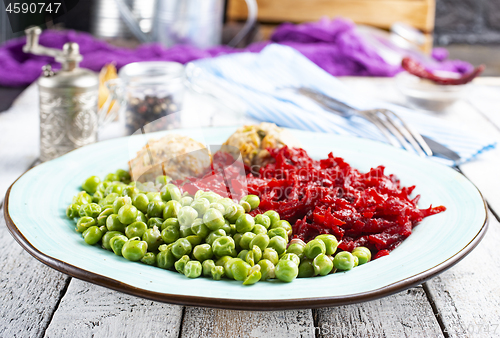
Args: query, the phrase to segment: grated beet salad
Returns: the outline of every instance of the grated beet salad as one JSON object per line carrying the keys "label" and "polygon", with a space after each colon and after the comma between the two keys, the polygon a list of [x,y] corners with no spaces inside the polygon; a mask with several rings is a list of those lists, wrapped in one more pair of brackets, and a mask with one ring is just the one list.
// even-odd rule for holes
{"label": "grated beet salad", "polygon": [[[257,175],[247,174],[248,193],[258,195],[261,201],[259,207],[251,212],[252,216],[270,210],[276,210],[281,218],[291,222],[293,230],[293,237],[308,241],[320,234],[330,233],[336,236],[340,243],[339,249],[351,252],[357,246],[364,246],[372,250],[372,257],[377,258],[388,254],[412,233],[412,229],[425,217],[445,211],[445,206],[431,207],[421,210],[416,206],[420,196],[409,197],[416,186],[402,187],[397,177],[393,175],[384,175],[384,166],[379,166],[366,173],[361,173],[339,157],[334,157],[331,152],[327,158],[319,161],[311,159],[304,149],[282,147],[281,149],[269,149],[271,155],[276,161],[260,169]],[[213,172],[212,176],[200,181],[184,182],[183,190],[194,192],[199,189],[208,189],[227,196],[224,180]],[[215,173],[230,162],[227,158],[215,154],[214,159]],[[238,184],[236,179],[232,179],[233,187]]]}

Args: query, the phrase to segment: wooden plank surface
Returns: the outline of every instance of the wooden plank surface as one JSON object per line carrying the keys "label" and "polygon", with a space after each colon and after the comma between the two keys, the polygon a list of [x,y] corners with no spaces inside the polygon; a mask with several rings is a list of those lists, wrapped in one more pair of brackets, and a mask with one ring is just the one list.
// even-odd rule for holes
{"label": "wooden plank surface", "polygon": [[[39,155],[39,123],[38,110],[33,108],[37,106],[38,95],[36,87],[30,86],[26,91],[22,93],[14,103],[14,108],[0,114],[0,201],[2,201],[9,186],[36,161]],[[28,98],[36,98],[35,100]]]}
{"label": "wooden plank surface", "polygon": [[417,338],[430,337],[442,337],[443,335],[423,288],[419,286],[385,298],[359,304],[315,310],[315,321],[317,325],[317,337],[330,337],[334,336],[349,337],[413,337]]}
{"label": "wooden plank surface", "polygon": [[212,309],[192,307],[186,307],[182,328],[181,337],[192,338],[200,338],[211,337],[216,338],[230,337],[234,338],[253,337],[315,337],[315,329],[311,310],[278,311],[268,312],[253,312]]}
{"label": "wooden plank surface", "polygon": [[[434,0],[418,0],[410,1],[388,0],[268,0],[257,0],[258,6],[258,20],[267,23],[316,21],[324,16],[331,17],[344,17],[352,19],[356,23],[371,25],[387,29],[395,22],[403,22],[411,25],[425,32],[432,32],[434,27],[434,18],[435,4]],[[227,15],[230,20],[245,20],[247,16],[247,8],[244,0],[230,0],[228,6]]]}
{"label": "wooden plank surface", "polygon": [[56,271],[39,262],[28,254],[14,239],[7,230],[3,216],[3,211],[0,207],[1,216],[0,221],[0,242],[2,246],[0,253],[0,337],[42,337],[62,294],[65,290],[70,277]]}
{"label": "wooden plank surface", "polygon": [[500,240],[500,223],[490,214],[490,222],[488,231],[476,249],[455,266],[442,274],[432,279],[426,283],[426,288],[437,309],[439,309],[440,318],[449,337],[500,337],[500,262],[496,257],[498,253],[498,244]]}
{"label": "wooden plank surface", "polygon": [[72,279],[67,292],[63,298],[46,331],[45,337],[139,337],[178,337],[180,329],[182,314],[182,307],[160,303],[124,294],[79,280]]}

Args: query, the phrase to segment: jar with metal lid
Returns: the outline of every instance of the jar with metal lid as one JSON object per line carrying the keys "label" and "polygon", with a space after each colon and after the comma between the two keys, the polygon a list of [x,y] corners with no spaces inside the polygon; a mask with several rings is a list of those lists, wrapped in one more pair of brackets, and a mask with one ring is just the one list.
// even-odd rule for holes
{"label": "jar with metal lid", "polygon": [[53,56],[61,65],[61,71],[53,72],[50,65],[44,66],[42,75],[38,81],[40,101],[40,161],[46,161],[60,156],[74,149],[97,141],[98,118],[97,111],[98,88],[99,83],[97,74],[89,70],[80,68],[78,64],[83,59],[79,52],[79,46],[75,43],[66,43],[61,50],[48,48],[38,45],[38,39],[41,32],[41,28],[35,27],[26,30],[27,36],[27,41],[23,51],[34,54]]}
{"label": "jar with metal lid", "polygon": [[118,114],[125,125],[126,133],[130,135],[146,126],[149,132],[178,128],[180,124],[179,114],[174,114],[182,110],[182,102],[185,90],[185,84],[184,65],[174,62],[138,62],[129,64],[120,69],[118,79],[107,81],[106,85],[111,93],[100,111],[101,115],[108,114],[108,119],[113,118]]}

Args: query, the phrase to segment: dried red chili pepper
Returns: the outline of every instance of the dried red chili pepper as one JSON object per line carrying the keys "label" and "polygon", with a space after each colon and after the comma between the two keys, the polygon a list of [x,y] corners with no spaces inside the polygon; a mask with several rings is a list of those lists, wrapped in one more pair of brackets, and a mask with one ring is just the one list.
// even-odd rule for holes
{"label": "dried red chili pepper", "polygon": [[470,82],[484,70],[485,66],[481,65],[475,68],[471,73],[465,74],[459,78],[447,78],[436,75],[426,69],[423,65],[419,63],[415,60],[408,57],[405,57],[402,61],[402,66],[405,70],[411,74],[421,78],[427,79],[437,84],[442,85],[460,85],[465,84]]}

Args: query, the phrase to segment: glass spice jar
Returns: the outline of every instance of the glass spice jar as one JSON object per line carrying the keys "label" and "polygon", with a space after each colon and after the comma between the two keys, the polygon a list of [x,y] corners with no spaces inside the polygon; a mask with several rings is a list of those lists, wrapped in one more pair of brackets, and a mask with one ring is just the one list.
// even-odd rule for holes
{"label": "glass spice jar", "polygon": [[180,128],[180,118],[178,113],[182,108],[182,102],[185,90],[185,74],[183,65],[175,62],[137,62],[126,65],[120,69],[118,79],[110,80],[106,84],[111,93],[100,111],[108,111],[107,120],[112,119],[119,115],[122,122],[124,122],[126,133],[130,135],[146,126],[149,132]]}

